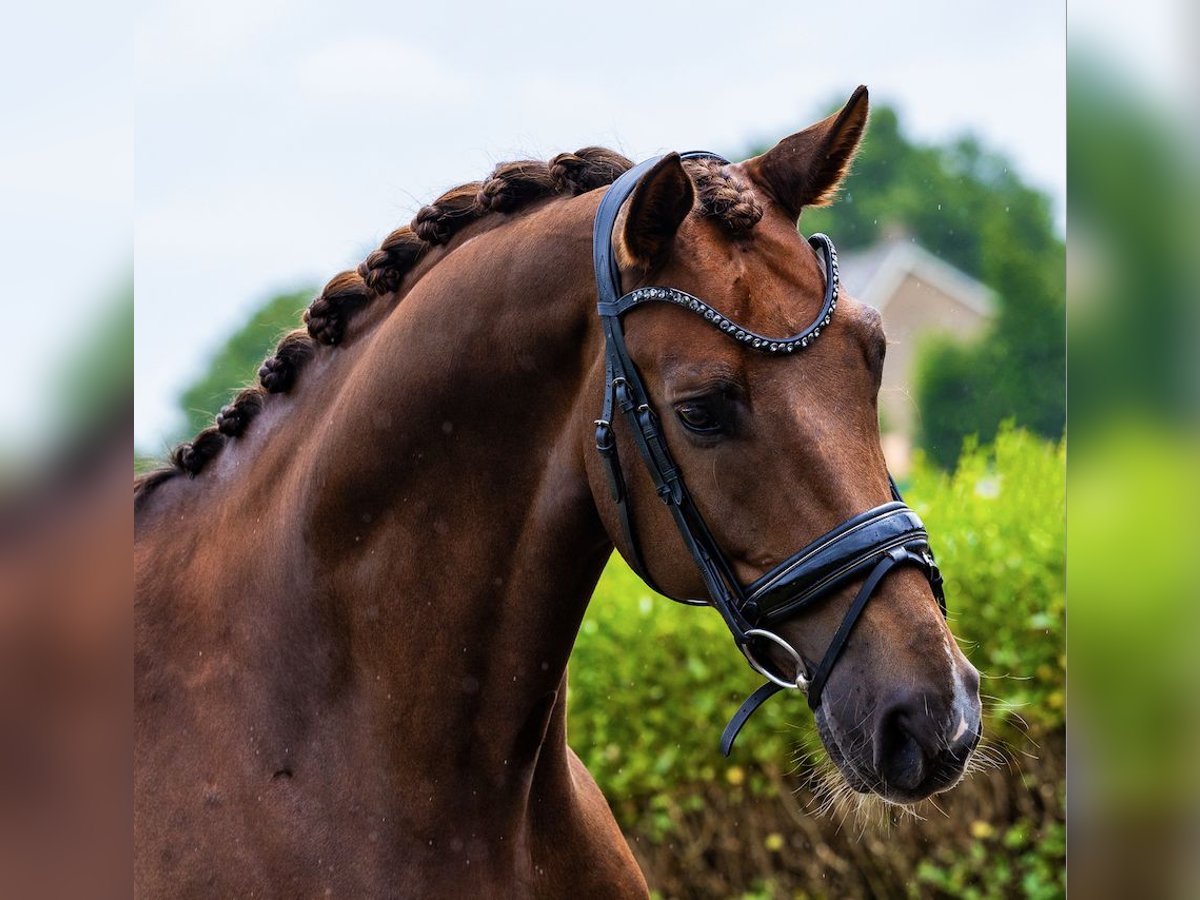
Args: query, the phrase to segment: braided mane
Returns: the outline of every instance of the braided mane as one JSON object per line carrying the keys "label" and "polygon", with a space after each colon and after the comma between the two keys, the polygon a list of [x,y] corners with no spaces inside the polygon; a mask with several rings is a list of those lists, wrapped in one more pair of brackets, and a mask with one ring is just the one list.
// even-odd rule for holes
{"label": "braided mane", "polygon": [[[611,183],[634,164],[627,157],[606,148],[588,146],[573,153],[560,153],[548,161],[520,160],[499,164],[485,179],[453,188],[419,210],[410,224],[393,230],[355,269],[339,273],[329,281],[303,314],[304,327],[288,333],[258,370],[259,384],[242,390],[217,415],[214,423],[171,451],[167,465],[134,479],[135,506],[156,486],[180,474],[197,475],[228,441],[241,436],[263,407],[268,394],[288,392],[307,361],[318,351],[319,345],[334,346],[342,340],[347,323],[354,314],[376,298],[400,290],[403,280],[431,248],[447,244],[466,226],[490,213],[511,213],[542,199],[580,195]],[[748,231],[762,217],[762,209],[749,186],[714,160],[687,160],[684,164],[696,187],[697,207],[703,215],[716,219],[734,234]]]}

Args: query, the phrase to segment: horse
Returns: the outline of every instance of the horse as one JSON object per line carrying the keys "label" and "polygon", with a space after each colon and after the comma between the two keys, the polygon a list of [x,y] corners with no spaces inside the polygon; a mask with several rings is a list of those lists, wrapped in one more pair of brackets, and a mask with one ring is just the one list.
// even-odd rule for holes
{"label": "horse", "polygon": [[[244,390],[161,470],[135,480],[135,883],[141,896],[646,897],[649,889],[601,791],[566,741],[566,667],[588,600],[614,547],[668,597],[704,597],[707,585],[651,469],[630,465],[643,451],[634,428],[604,421],[623,467],[624,506],[613,502],[612,469],[597,450],[597,410],[612,382],[604,317],[597,317],[593,230],[604,198],[633,163],[617,153],[592,146],[548,160],[502,163],[486,179],[451,189],[390,235],[356,269],[334,276],[259,371],[259,384]],[[880,446],[877,401],[886,344],[879,313],[843,295],[809,347],[781,356],[766,355],[672,303],[645,303],[625,314],[624,345],[647,393],[636,414],[657,410],[659,435],[735,581],[750,586],[815,537],[895,497]],[[796,229],[802,210],[832,201],[867,128],[868,94],[861,86],[841,110],[743,163],[671,153],[643,172],[612,220],[612,265],[621,290],[666,283],[764,334],[791,334],[819,313],[833,273]],[[852,788],[908,803],[949,787],[960,778],[979,732],[978,675],[952,639],[925,571],[899,565],[879,582],[825,681],[815,720],[828,754]],[[780,621],[752,661],[768,676],[796,665],[813,672],[855,598],[853,582]]]}

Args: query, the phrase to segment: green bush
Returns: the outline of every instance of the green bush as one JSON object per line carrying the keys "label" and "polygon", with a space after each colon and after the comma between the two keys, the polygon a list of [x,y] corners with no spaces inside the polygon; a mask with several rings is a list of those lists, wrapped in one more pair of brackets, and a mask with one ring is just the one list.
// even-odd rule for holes
{"label": "green bush", "polygon": [[996,900],[1016,896],[1038,900],[1047,900],[1064,896],[1061,860],[1065,857],[1065,826],[1056,823],[1037,835],[1023,822],[998,831],[978,822],[978,837],[966,853],[957,853],[955,848],[943,847],[934,852],[934,860],[925,860],[918,865],[916,883],[908,885],[910,897],[925,897],[932,893],[967,900]]}
{"label": "green bush", "polygon": [[914,380],[918,407],[922,411],[917,423],[916,444],[928,455],[929,459],[945,470],[952,470],[958,461],[963,445],[964,423],[961,411],[965,405],[977,410],[970,426],[976,437],[986,443],[992,441],[1005,415],[1005,399],[994,389],[994,349],[984,342],[963,343],[949,335],[935,334],[927,337],[919,343]]}
{"label": "green bush", "polygon": [[1031,738],[1058,728],[1064,723],[1065,645],[1065,442],[1050,444],[1026,432],[1004,425],[991,448],[982,449],[969,439],[953,476],[919,461],[905,497],[927,524],[945,576],[951,627],[983,677],[981,692],[993,699],[989,705],[992,715],[988,724],[1007,740],[1021,739],[1011,728],[1016,714],[1026,720]]}
{"label": "green bush", "polygon": [[[668,832],[674,817],[694,802],[675,790],[679,785],[718,782],[755,796],[773,791],[768,773],[787,767],[797,750],[819,746],[802,700],[784,696],[762,708],[729,762],[718,754],[719,732],[742,698],[760,683],[732,644],[721,618],[712,610],[683,608],[652,594],[618,557],[604,573],[584,623],[570,664],[570,740],[626,824],[652,810],[657,831]],[[925,519],[946,578],[951,625],[971,661],[985,674],[983,693],[992,697],[985,729],[995,738],[1020,747],[1026,727],[1034,740],[1063,723],[1064,529],[1064,447],[1005,426],[990,449],[967,445],[953,476],[920,458],[906,487],[906,499]]]}

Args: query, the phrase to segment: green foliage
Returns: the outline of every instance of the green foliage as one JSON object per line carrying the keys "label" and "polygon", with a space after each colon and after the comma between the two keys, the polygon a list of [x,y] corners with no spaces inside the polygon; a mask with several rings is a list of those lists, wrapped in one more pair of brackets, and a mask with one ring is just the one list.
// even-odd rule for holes
{"label": "green foliage", "polygon": [[908,885],[911,897],[945,896],[970,900],[996,900],[1016,896],[1038,900],[1050,900],[1065,896],[1065,882],[1062,861],[1065,857],[1065,827],[1060,823],[1053,823],[1035,835],[1026,823],[1018,823],[1002,830],[993,829],[984,822],[975,822],[972,830],[976,839],[964,855],[947,846],[936,847],[933,858],[922,861],[918,866],[916,883]]}
{"label": "green foliage", "polygon": [[[717,744],[720,729],[743,697],[757,686],[757,679],[731,643],[722,619],[713,610],[687,610],[653,594],[617,556],[604,573],[584,622],[570,662],[570,740],[609,798],[626,805],[616,812],[626,822],[632,821],[648,800],[663,833],[670,829],[673,788],[682,782],[720,779],[737,788],[746,780],[745,768],[721,758]],[[753,749],[757,758],[790,759],[795,739],[813,740],[787,724],[786,704],[769,704],[760,712]],[[768,787],[761,778],[752,787],[760,792]]]}
{"label": "green foliage", "polygon": [[805,211],[802,222],[805,231],[828,231],[846,249],[874,243],[896,228],[911,234],[925,248],[991,287],[1000,297],[995,325],[979,346],[950,350],[944,341],[930,347],[915,388],[924,426],[918,440],[941,465],[952,465],[967,434],[989,442],[1007,417],[1047,437],[1059,438],[1065,422],[1065,249],[1055,232],[1047,196],[1023,183],[1002,156],[987,151],[974,138],[966,137],[945,145],[919,145],[904,136],[896,111],[885,106],[873,110],[867,137],[839,201],[829,208]]}
{"label": "green foliage", "polygon": [[65,364],[55,387],[55,395],[60,399],[56,405],[63,420],[64,439],[69,442],[84,440],[85,436],[106,428],[112,417],[129,404],[133,380],[133,342],[134,298],[131,280],[120,287],[91,324],[86,344],[78,348],[78,352],[66,355]]}
{"label": "green foliage", "polygon": [[995,209],[997,191],[1008,188],[1015,196],[1023,192],[1022,201],[1046,206],[1043,196],[1021,186],[1002,158],[984,152],[972,137],[943,146],[921,146],[904,136],[897,112],[888,106],[874,106],[866,138],[837,202],[828,208],[807,210],[803,216],[805,232],[824,231],[837,236],[840,247],[853,248],[868,246],[898,228],[908,231],[927,249],[976,278],[986,275],[984,236],[979,225]]}
{"label": "green foliage", "polygon": [[1200,457],[1200,434],[1192,426],[1168,428],[1156,419],[1164,410],[1148,408],[1137,418],[1114,418],[1102,431],[1092,424],[1088,443],[1075,443],[1072,456],[1068,572],[1074,616],[1072,623],[1072,711],[1088,722],[1084,731],[1091,766],[1098,774],[1093,802],[1110,817],[1138,821],[1170,818],[1190,809],[1197,779],[1197,749],[1200,745],[1200,711],[1195,687],[1200,681],[1200,655],[1196,651],[1196,635],[1200,633],[1200,606],[1195,599],[1195,510],[1200,499],[1195,463]]}
{"label": "green foliage", "polygon": [[181,394],[180,403],[187,418],[187,435],[193,434],[212,423],[216,414],[240,388],[255,381],[260,364],[285,333],[299,326],[301,314],[315,293],[308,288],[275,296],[258,309],[248,323],[232,335],[214,356],[206,371]]}
{"label": "green foliage", "polygon": [[1165,105],[1149,102],[1141,93],[1143,86],[1105,59],[1083,53],[1073,60],[1068,86],[1068,186],[1074,244],[1071,375],[1073,428],[1107,425],[1113,417],[1134,412],[1170,420],[1194,422],[1200,384],[1196,377],[1196,242],[1200,187],[1190,118]]}
{"label": "green foliage", "polygon": [[[990,366],[979,366],[979,356],[991,348],[968,346],[945,335],[932,335],[922,342],[916,361],[915,379],[921,395],[920,439],[922,447],[933,461],[944,468],[952,468],[962,449],[964,439],[961,409],[972,408],[981,411],[975,422],[997,420],[1002,414],[998,395],[991,390],[989,375]],[[986,441],[995,436],[981,427],[973,435]]]}
{"label": "green foliage", "polygon": [[[795,723],[804,705],[785,701],[765,705],[752,723],[753,739],[742,742],[733,761],[725,762],[716,750],[720,728],[759,679],[734,648],[722,620],[713,610],[687,610],[653,594],[617,556],[605,572],[584,622],[571,660],[570,739],[608,796],[641,810],[647,797],[669,825],[669,803],[663,799],[680,782],[721,780],[756,794],[770,789],[761,769],[792,758],[797,746],[817,747],[813,728]],[[918,459],[905,496],[929,526],[945,577],[952,626],[971,660],[985,674],[984,692],[999,698],[987,726],[1007,741],[1024,742],[1013,715],[1021,715],[1034,737],[1063,723],[1064,535],[1064,446],[1048,444],[1021,430],[1004,427],[991,449],[968,446],[953,476]]]}
{"label": "green foliage", "polygon": [[982,692],[997,698],[989,726],[1015,742],[1022,740],[1012,721],[1018,714],[1027,722],[1031,737],[1059,728],[1064,723],[1065,532],[1065,443],[1049,446],[1031,434],[1004,425],[990,450],[980,449],[970,440],[952,476],[919,461],[905,496],[922,517],[930,531],[945,577],[952,627],[968,655],[984,676]]}

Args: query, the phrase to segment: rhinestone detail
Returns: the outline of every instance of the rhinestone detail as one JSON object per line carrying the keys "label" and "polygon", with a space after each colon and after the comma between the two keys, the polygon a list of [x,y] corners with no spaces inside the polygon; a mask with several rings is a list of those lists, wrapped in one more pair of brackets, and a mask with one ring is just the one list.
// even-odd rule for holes
{"label": "rhinestone detail", "polygon": [[628,297],[630,301],[626,307],[649,301],[669,302],[696,313],[734,339],[754,349],[773,354],[793,353],[798,349],[805,349],[820,336],[822,330],[829,325],[836,310],[840,292],[840,271],[836,250],[831,242],[825,236],[814,236],[812,243],[824,251],[828,258],[827,272],[833,275],[827,311],[802,332],[786,340],[773,339],[759,335],[738,325],[698,298],[674,288],[650,287],[635,289]]}

